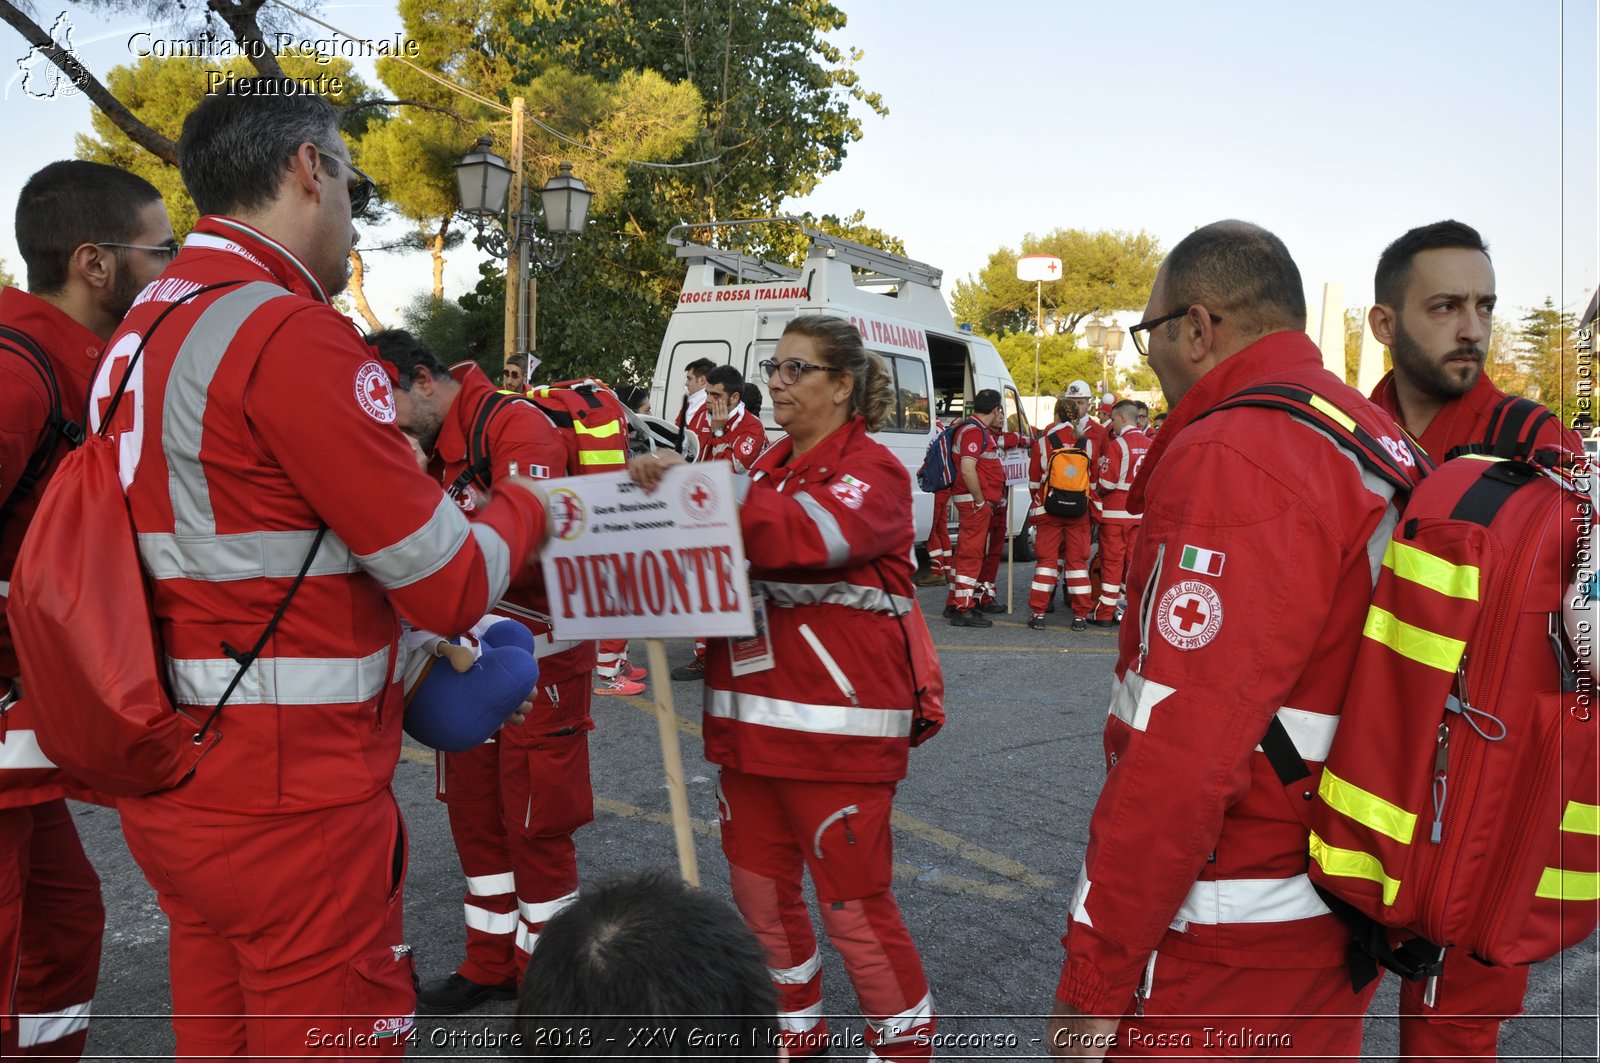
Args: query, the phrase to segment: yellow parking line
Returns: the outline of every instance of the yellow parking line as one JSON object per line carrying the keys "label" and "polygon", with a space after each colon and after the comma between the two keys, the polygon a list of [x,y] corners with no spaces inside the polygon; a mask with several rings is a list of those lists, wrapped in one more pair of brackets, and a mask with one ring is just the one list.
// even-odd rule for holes
{"label": "yellow parking line", "polygon": [[1054,880],[1027,867],[1016,860],[996,854],[939,827],[896,809],[891,820],[893,825],[955,855],[997,874],[1037,890],[1051,889],[1055,886]]}

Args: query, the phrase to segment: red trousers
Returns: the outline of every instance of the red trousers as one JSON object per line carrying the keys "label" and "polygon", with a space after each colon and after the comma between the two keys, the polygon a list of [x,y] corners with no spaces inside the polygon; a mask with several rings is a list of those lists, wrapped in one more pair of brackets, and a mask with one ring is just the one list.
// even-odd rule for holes
{"label": "red trousers", "polygon": [[980,508],[972,502],[957,502],[956,506],[959,522],[952,573],[946,603],[964,611],[979,604],[979,578],[985,563],[989,525],[993,507],[989,504]]}
{"label": "red trousers", "polygon": [[1137,523],[1117,523],[1101,522],[1099,535],[1100,561],[1100,593],[1094,613],[1094,619],[1105,620],[1113,619],[1123,589],[1122,585],[1129,545],[1138,527]]}
{"label": "red trousers", "polygon": [[952,543],[948,527],[948,508],[952,490],[946,490],[935,493],[933,503],[933,520],[927,544],[931,570],[935,572],[945,572],[953,568],[954,558]]}
{"label": "red trousers", "polygon": [[1058,583],[1064,577],[1074,616],[1087,618],[1091,610],[1088,559],[1090,544],[1090,526],[1087,516],[1069,519],[1047,516],[1034,516],[1036,566],[1029,597],[1029,604],[1032,614],[1043,614],[1049,605]]}
{"label": "red trousers", "polygon": [[719,788],[722,846],[730,865],[732,892],[745,921],[761,943],[779,999],[779,1020],[791,1056],[815,1055],[828,1047],[826,1023],[821,1013],[821,959],[802,891],[802,873],[810,871],[825,931],[842,958],[867,1021],[865,1039],[872,1058],[895,1061],[931,1059],[930,1036],[938,1024],[920,958],[890,889],[893,857],[890,824],[896,783],[844,783],[767,778],[722,768]]}
{"label": "red trousers", "polygon": [[415,1009],[414,965],[401,925],[408,841],[393,794],[386,789],[359,803],[298,813],[247,815],[192,809],[161,795],[122,800],[119,805],[126,840],[169,920],[169,964],[177,1056],[209,1060],[245,1055],[332,1059],[403,1056]]}
{"label": "red trousers", "polygon": [[1376,979],[1359,993],[1352,991],[1345,967],[1268,969],[1237,967],[1160,953],[1156,957],[1143,1014],[1124,1017],[1116,1033],[1116,1043],[1107,1053],[1108,1059],[1211,1058],[1293,1058],[1297,1060],[1360,1060],[1363,1016],[1377,988]]}
{"label": "red trousers", "polygon": [[1493,1058],[1498,1055],[1498,1037],[1502,1020],[1521,1014],[1531,969],[1527,966],[1504,968],[1486,966],[1452,948],[1446,952],[1444,972],[1436,984],[1434,1006],[1424,1004],[1427,982],[1402,981],[1400,993],[1400,1054],[1451,1063],[1458,1060]]}
{"label": "red trousers", "polygon": [[0,1058],[46,1056],[76,1060],[83,1052],[99,969],[104,918],[99,880],[86,857],[65,800],[59,799],[35,805],[0,809]]}
{"label": "red trousers", "polygon": [[578,875],[573,832],[594,819],[587,730],[554,726],[566,720],[587,720],[592,687],[587,673],[539,687],[528,721],[516,728],[503,728],[494,740],[468,752],[439,754],[439,798],[446,803],[453,840],[468,885],[465,899],[466,957],[457,972],[482,985],[517,983],[546,921],[577,897]]}
{"label": "red trousers", "polygon": [[996,581],[1000,562],[1005,549],[1007,539],[1008,507],[1004,504],[991,504],[985,508],[990,518],[987,530],[982,563],[978,575],[979,604],[985,604],[996,599]]}
{"label": "red trousers", "polygon": [[628,664],[627,656],[628,641],[624,639],[617,640],[602,640],[597,643],[596,674],[602,678],[611,679],[627,670]]}

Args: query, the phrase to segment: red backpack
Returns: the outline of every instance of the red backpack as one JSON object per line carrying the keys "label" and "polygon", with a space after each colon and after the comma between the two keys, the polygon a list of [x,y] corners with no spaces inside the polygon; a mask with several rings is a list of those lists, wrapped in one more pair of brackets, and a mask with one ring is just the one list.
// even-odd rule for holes
{"label": "red backpack", "polygon": [[[172,788],[183,781],[222,736],[213,726],[226,700],[263,647],[303,579],[327,529],[321,529],[276,614],[254,646],[243,652],[223,647],[240,668],[210,716],[201,721],[174,706],[165,686],[159,637],[153,621],[149,592],[137,551],[137,538],[118,473],[118,444],[102,429],[62,459],[50,478],[15,563],[6,612],[20,665],[23,695],[33,705],[32,720],[41,750],[67,774],[105,794],[134,796]],[[150,326],[131,359],[100,422],[108,427],[149,337],[174,308],[206,292],[243,283],[229,282],[202,287],[170,305]]]}
{"label": "red backpack", "polygon": [[1590,501],[1582,486],[1541,450],[1538,463],[1478,453],[1448,461],[1416,488],[1386,553],[1334,744],[1310,806],[1312,881],[1383,926],[1402,928],[1437,946],[1461,947],[1492,965],[1540,962],[1589,936],[1600,917],[1600,790],[1593,683],[1562,623],[1563,600],[1577,567],[1579,541],[1588,535]]}

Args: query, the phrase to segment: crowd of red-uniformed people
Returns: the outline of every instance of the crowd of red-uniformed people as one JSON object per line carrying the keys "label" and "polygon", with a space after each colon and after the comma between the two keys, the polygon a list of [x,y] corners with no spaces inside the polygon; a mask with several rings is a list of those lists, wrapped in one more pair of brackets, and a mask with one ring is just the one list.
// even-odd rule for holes
{"label": "crowd of red-uniformed people", "polygon": [[[620,643],[556,641],[535,559],[549,521],[539,479],[624,468],[648,490],[684,458],[672,449],[629,455],[627,414],[646,405],[642,392],[583,380],[532,388],[525,359],[507,362],[501,388],[400,330],[361,337],[328,301],[344,286],[353,222],[372,192],[318,97],[209,95],[184,122],[179,168],[202,217],[180,247],[155,188],[125,172],[87,162],[52,163],[23,188],[16,223],[29,286],[1,291],[0,357],[0,579],[5,577],[61,447],[38,460],[63,411],[114,437],[175,704],[206,712],[234,673],[227,645],[248,645],[313,539],[327,529],[303,589],[222,713],[227,737],[180,787],[116,802],[131,849],[169,920],[174,1028],[181,1057],[347,1054],[348,1047],[306,1047],[308,1025],[366,1024],[363,1055],[401,1055],[415,1010],[456,1013],[514,994],[545,925],[580,889],[573,833],[594,818],[588,756],[591,697],[639,694],[645,678]],[[927,573],[916,578],[908,470],[873,434],[893,406],[887,372],[847,321],[797,316],[762,369],[779,438],[767,440],[756,390],[733,367],[694,362],[676,428],[735,471],[757,631],[750,639],[706,639],[672,678],[703,680],[705,756],[720,767],[718,803],[734,901],[764,951],[788,1054],[826,1052],[819,945],[802,891],[805,875],[866,1017],[868,1059],[928,1059],[938,1023],[931,988],[891,887],[893,802],[911,748],[940,730],[942,680],[914,586],[946,583],[951,624],[990,627],[1008,513],[1002,450],[1027,447],[1034,550],[1028,626],[1042,630],[1060,587],[1073,631],[1155,611],[1162,632],[1123,631],[1107,740],[1116,769],[1097,809],[1068,931],[1052,1051],[1139,1054],[1126,1015],[1176,1036],[1194,1012],[1294,1014],[1299,1054],[1358,1050],[1361,1000],[1341,979],[1334,924],[1303,895],[1304,831],[1267,801],[1248,726],[1211,726],[1263,703],[1333,720],[1350,639],[1309,630],[1363,608],[1361,581],[1335,583],[1345,561],[1367,556],[1365,513],[1381,509],[1349,466],[1260,412],[1196,421],[1240,384],[1285,373],[1319,387],[1381,437],[1400,419],[1432,451],[1449,447],[1496,392],[1481,373],[1487,253],[1455,230],[1413,249],[1405,267],[1468,291],[1456,317],[1394,309],[1396,368],[1371,403],[1325,373],[1295,319],[1299,277],[1275,236],[1242,223],[1218,223],[1185,238],[1162,269],[1142,326],[1173,417],[1158,434],[1144,404],[1070,384],[1042,431],[1006,424],[999,394],[981,390],[952,423],[957,481],[936,499]],[[0,1039],[5,1055],[81,1055],[98,971],[104,909],[65,802],[101,799],[58,770],[32,738],[30,704],[0,623]],[[407,840],[391,788],[407,705],[395,672],[402,623],[455,636],[489,615],[513,617],[533,635],[539,684],[489,743],[439,755],[438,785],[466,881],[466,953],[452,975],[417,992],[401,914]],[[1285,588],[1237,589],[1238,567],[1285,560],[1249,523],[1227,523],[1242,506],[1266,523],[1293,509],[1305,528],[1341,526],[1300,588],[1306,646],[1245,647],[1246,624],[1221,625],[1221,608],[1272,611]],[[1497,1017],[1517,1013],[1524,983],[1453,961],[1438,999],[1407,996],[1411,1044],[1439,1059],[1493,1050]],[[1315,453],[1293,476],[1261,473],[1232,442]],[[1226,654],[1272,661],[1224,707]],[[1243,296],[1217,280],[1259,269],[1294,282]],[[1212,620],[1169,605],[1177,567]],[[127,414],[100,425],[112,389],[127,378]],[[1248,505],[1222,485],[1255,482]],[[1446,377],[1421,372],[1445,350]]]}

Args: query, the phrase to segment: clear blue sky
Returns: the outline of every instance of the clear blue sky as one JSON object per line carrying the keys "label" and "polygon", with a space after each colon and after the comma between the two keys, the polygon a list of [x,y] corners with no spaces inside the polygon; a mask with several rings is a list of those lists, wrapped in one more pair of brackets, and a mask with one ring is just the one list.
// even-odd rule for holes
{"label": "clear blue sky", "polygon": [[[1596,17],[1594,0],[1349,1],[1310,5],[1252,0],[1092,4],[1069,0],[835,0],[850,16],[834,43],[864,52],[857,66],[864,86],[882,94],[890,112],[884,119],[861,109],[865,133],[839,171],[795,207],[844,215],[861,208],[870,223],[904,238],[909,253],[946,270],[946,288],[980,268],[995,248],[1056,227],[1147,230],[1168,247],[1197,225],[1232,215],[1278,231],[1298,260],[1315,308],[1325,281],[1341,282],[1351,306],[1369,302],[1372,265],[1384,244],[1410,226],[1453,215],[1480,228],[1491,243],[1504,313],[1552,299],[1580,311],[1597,281]],[[8,213],[22,182],[40,164],[72,154],[72,134],[89,129],[84,97],[41,101],[23,93],[14,63],[28,48],[8,26],[0,29],[0,108],[9,149],[0,160],[0,198]],[[140,23],[99,19],[85,7],[37,0],[36,12],[47,23],[70,5],[79,53],[99,75],[128,58],[127,37]],[[375,260],[368,290],[381,317],[429,282],[428,259],[420,254]],[[335,24],[377,37],[399,29],[393,3],[325,3],[322,15]],[[471,249],[456,252],[447,274],[448,295],[457,296],[477,280]],[[0,258],[19,268],[8,223],[0,226]]]}

